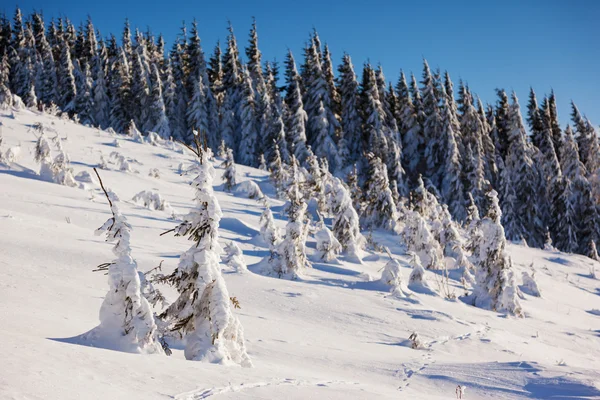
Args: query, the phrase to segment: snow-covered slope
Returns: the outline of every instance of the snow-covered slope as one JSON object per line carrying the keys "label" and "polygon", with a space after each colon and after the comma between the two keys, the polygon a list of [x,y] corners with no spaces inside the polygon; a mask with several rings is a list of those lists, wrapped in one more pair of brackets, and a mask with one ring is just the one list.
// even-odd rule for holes
{"label": "snow-covered slope", "polygon": [[[378,280],[388,257],[384,254],[368,252],[362,265],[348,262],[326,263],[315,260],[315,239],[309,239],[308,252],[314,267],[298,282],[260,276],[252,266],[269,253],[257,238],[262,204],[257,201],[223,192],[220,184],[215,189],[224,214],[220,228],[222,244],[234,241],[240,246],[250,271],[238,274],[223,266],[230,294],[237,297],[242,307],[236,312],[244,326],[248,352],[255,367],[250,369],[186,361],[180,348],[172,356],[138,355],[79,345],[74,338],[98,325],[98,312],[107,288],[107,277],[93,268],[113,258],[109,245],[92,233],[105,222],[110,212],[98,185],[87,183],[89,190],[62,186],[38,179],[33,153],[36,138],[31,127],[40,121],[61,137],[75,172],[88,171],[115,150],[125,156],[134,172],[119,171],[116,165],[101,171],[103,182],[121,198],[120,209],[132,225],[132,251],[142,272],[155,267],[163,260],[163,271],[171,272],[189,241],[161,233],[176,226],[170,211],[151,210],[130,199],[143,190],[158,192],[179,215],[192,206],[191,176],[179,175],[180,162],[189,166],[193,157],[176,146],[176,150],[135,142],[120,136],[118,149],[111,134],[44,115],[22,110],[11,115],[1,112],[3,151],[21,144],[20,158],[9,168],[0,168],[0,398],[13,399],[206,399],[310,399],[454,399],[457,385],[467,386],[464,398],[600,398],[600,281],[589,277],[593,261],[584,257],[509,245],[518,277],[533,263],[542,298],[526,295],[522,301],[526,319],[507,317],[456,301],[415,293],[406,301],[392,296]],[[275,200],[266,173],[238,165],[238,182],[254,179],[268,197],[279,228],[285,225],[281,201]],[[402,266],[403,279],[407,282],[410,270],[398,236],[375,232],[376,241],[389,247]],[[406,339],[416,331],[424,344],[422,349],[412,349]],[[463,294],[459,282],[452,281],[457,296]],[[152,168],[158,168],[160,179],[148,175]],[[175,298],[172,290],[164,290],[171,300]]]}

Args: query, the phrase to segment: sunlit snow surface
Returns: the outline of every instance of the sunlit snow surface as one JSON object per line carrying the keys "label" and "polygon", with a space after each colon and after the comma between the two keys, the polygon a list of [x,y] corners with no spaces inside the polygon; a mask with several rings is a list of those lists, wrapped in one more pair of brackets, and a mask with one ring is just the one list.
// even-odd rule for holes
{"label": "sunlit snow surface", "polygon": [[[570,398],[600,398],[600,281],[590,278],[590,258],[509,245],[520,285],[522,272],[533,262],[542,298],[526,295],[522,302],[527,318],[515,319],[436,296],[414,293],[408,298],[394,298],[379,280],[388,256],[366,251],[362,265],[345,261],[328,263],[317,260],[314,237],[306,244],[313,267],[297,282],[258,275],[254,267],[269,251],[257,236],[263,205],[254,199],[222,192],[222,169],[217,167],[216,193],[224,213],[220,229],[222,245],[234,240],[242,250],[249,272],[237,273],[224,264],[224,274],[231,295],[238,298],[242,309],[236,311],[244,327],[248,351],[255,367],[251,369],[185,361],[182,350],[175,348],[173,356],[139,355],[79,345],[76,337],[98,325],[98,312],[107,288],[107,277],[93,268],[113,258],[109,245],[93,233],[110,215],[106,200],[94,183],[86,183],[90,190],[61,186],[38,179],[33,153],[36,138],[30,127],[39,121],[49,128],[48,137],[61,136],[75,173],[88,171],[115,150],[126,158],[133,172],[120,171],[117,165],[100,172],[104,183],[120,197],[120,209],[133,227],[132,238],[133,255],[142,271],[154,268],[163,259],[163,271],[169,272],[176,266],[179,254],[191,245],[185,238],[158,235],[176,226],[173,217],[185,213],[194,202],[188,175],[179,176],[180,162],[185,169],[193,160],[190,153],[119,138],[120,148],[114,148],[115,138],[107,133],[27,111],[1,112],[3,152],[21,143],[19,158],[10,168],[0,167],[0,399],[337,399],[454,399],[457,384],[466,386],[465,399]],[[283,231],[286,219],[265,172],[237,165],[238,182],[254,179],[268,199],[277,224]],[[398,236],[376,231],[373,238],[400,260],[403,281],[407,283],[410,269]],[[129,200],[143,190],[157,192],[173,207],[169,212],[150,210]],[[415,331],[424,343],[423,349],[412,350],[407,339]],[[451,281],[458,297],[464,293],[459,282]],[[160,179],[148,176],[151,168],[160,170]],[[164,290],[171,301],[175,292]]]}

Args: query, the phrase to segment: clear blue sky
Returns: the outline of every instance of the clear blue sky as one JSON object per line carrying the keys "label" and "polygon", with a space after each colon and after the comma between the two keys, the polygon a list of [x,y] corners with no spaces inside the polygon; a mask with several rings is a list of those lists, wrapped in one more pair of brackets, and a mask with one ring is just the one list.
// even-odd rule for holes
{"label": "clear blue sky", "polygon": [[[329,44],[336,66],[345,50],[352,56],[358,75],[363,62],[368,59],[374,64],[381,63],[387,79],[395,82],[401,68],[420,77],[423,57],[427,58],[431,67],[449,71],[455,83],[462,77],[484,101],[495,102],[494,88],[499,87],[517,91],[522,107],[526,104],[529,86],[533,86],[540,98],[552,88],[557,95],[561,125],[569,121],[569,103],[572,98],[597,127],[600,123],[600,1],[592,0],[450,1],[439,0],[402,2],[393,0],[382,1],[334,0],[275,1],[269,0],[189,1],[133,1],[27,0],[17,3],[24,13],[42,9],[46,18],[66,16],[76,24],[91,16],[96,27],[105,35],[112,32],[120,36],[125,17],[144,32],[148,26],[156,34],[163,33],[169,47],[179,31],[182,21],[190,22],[194,17],[198,20],[200,33],[205,52],[210,54],[218,38],[223,42],[226,36],[227,20],[232,21],[241,51],[246,45],[252,16],[256,16],[259,33],[259,43],[264,59],[283,59],[289,47],[300,61],[302,47],[313,27],[317,29],[323,42]],[[4,10],[12,17],[15,7],[4,2]]]}

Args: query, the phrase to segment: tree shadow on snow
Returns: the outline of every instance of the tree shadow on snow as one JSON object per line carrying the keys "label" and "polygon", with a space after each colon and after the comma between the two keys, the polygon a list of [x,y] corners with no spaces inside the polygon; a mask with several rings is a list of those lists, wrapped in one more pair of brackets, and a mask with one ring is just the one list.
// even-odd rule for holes
{"label": "tree shadow on snow", "polygon": [[4,174],[13,176],[18,178],[33,179],[31,180],[46,181],[40,177],[38,173],[34,171],[19,164],[14,163],[8,168],[7,168],[0,164],[0,174]]}

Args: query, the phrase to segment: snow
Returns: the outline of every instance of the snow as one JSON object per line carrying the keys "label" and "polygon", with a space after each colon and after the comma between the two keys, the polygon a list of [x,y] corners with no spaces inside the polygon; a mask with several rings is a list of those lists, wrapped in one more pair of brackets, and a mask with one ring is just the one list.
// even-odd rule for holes
{"label": "snow", "polygon": [[[241,308],[232,310],[243,325],[247,351],[255,367],[244,368],[184,360],[183,347],[173,347],[173,356],[133,354],[78,344],[73,338],[99,325],[98,313],[108,289],[106,275],[91,270],[108,259],[110,245],[92,233],[111,216],[105,197],[97,185],[89,183],[90,191],[40,180],[33,152],[37,138],[28,128],[39,121],[70,138],[62,144],[76,176],[81,172],[93,173],[102,153],[111,154],[114,135],[49,116],[19,110],[0,112],[5,149],[21,144],[21,156],[11,167],[0,165],[0,321],[2,369],[0,376],[0,397],[10,399],[227,399],[403,399],[454,399],[457,385],[466,386],[465,399],[600,398],[600,281],[589,276],[599,263],[583,256],[507,244],[518,286],[522,284],[522,274],[535,265],[535,280],[543,297],[525,296],[520,300],[526,317],[516,318],[473,307],[465,302],[411,291],[409,299],[395,296],[378,280],[368,281],[367,276],[379,277],[390,258],[386,254],[365,250],[360,264],[340,258],[335,264],[321,261],[304,270],[300,279],[288,280],[258,275],[253,267],[269,254],[268,245],[256,241],[264,208],[258,201],[222,192],[222,169],[217,168],[214,189],[224,215],[219,228],[221,247],[233,241],[240,249],[250,272],[240,274],[221,264],[229,295],[237,298]],[[161,179],[119,170],[117,165],[100,172],[104,183],[125,200],[146,189],[158,192],[174,207],[184,213],[192,207],[191,175],[179,176],[178,164],[193,165],[195,156],[161,144],[154,146],[121,135],[119,153],[142,171],[158,167]],[[146,272],[164,260],[161,271],[169,274],[177,265],[179,255],[191,245],[187,240],[170,235],[158,236],[176,225],[168,216],[123,200],[118,206],[132,227],[131,246],[139,271]],[[282,201],[277,199],[266,172],[236,164],[238,176],[255,181],[268,198],[276,226],[282,231],[287,221]],[[408,282],[412,269],[399,235],[375,229],[373,236],[378,243],[389,247],[404,282]],[[309,236],[306,245],[307,257],[316,259],[316,239]],[[416,350],[404,344],[417,331],[422,346]],[[450,287],[458,294],[464,289],[451,271]],[[159,285],[170,302],[177,298],[173,289]],[[443,271],[426,270],[428,279],[434,283]]]}

